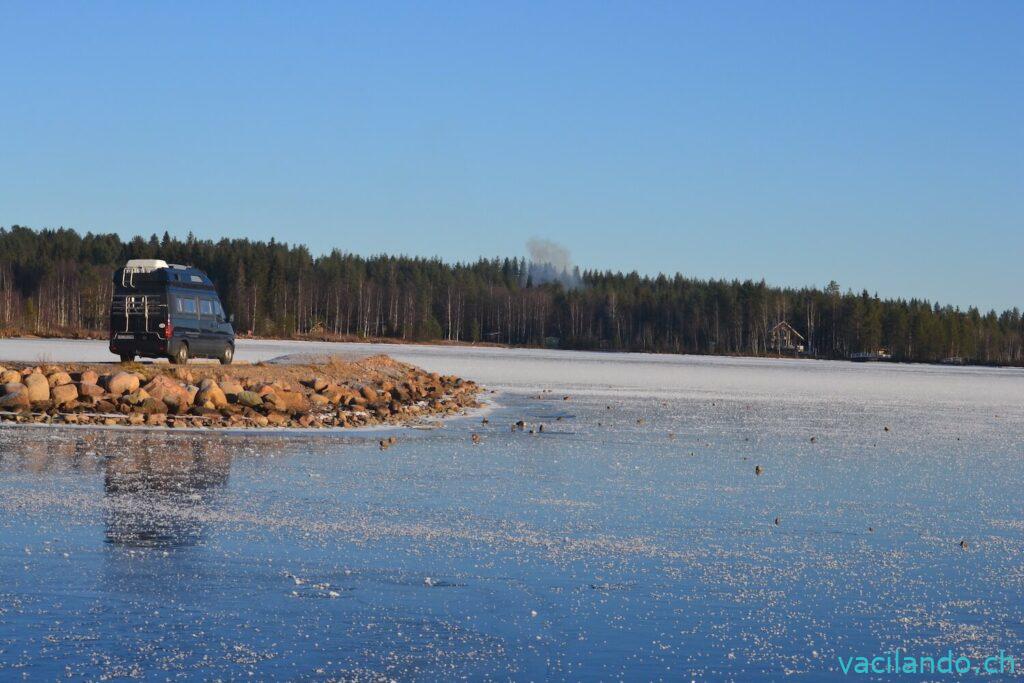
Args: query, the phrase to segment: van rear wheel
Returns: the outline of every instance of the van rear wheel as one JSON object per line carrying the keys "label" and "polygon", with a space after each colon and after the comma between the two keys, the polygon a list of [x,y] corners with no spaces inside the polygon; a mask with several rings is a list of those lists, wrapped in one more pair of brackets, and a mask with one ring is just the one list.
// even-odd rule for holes
{"label": "van rear wheel", "polygon": [[234,350],[232,345],[228,344],[227,343],[221,353],[218,357],[219,362],[223,365],[228,365],[232,363],[233,359],[233,352]]}
{"label": "van rear wheel", "polygon": [[170,363],[178,365],[184,365],[188,363],[189,355],[189,349],[187,343],[182,342],[179,346],[175,354],[170,357]]}
{"label": "van rear wheel", "polygon": [[128,363],[133,362],[135,358],[135,354],[127,354],[123,353],[119,355],[121,363]]}

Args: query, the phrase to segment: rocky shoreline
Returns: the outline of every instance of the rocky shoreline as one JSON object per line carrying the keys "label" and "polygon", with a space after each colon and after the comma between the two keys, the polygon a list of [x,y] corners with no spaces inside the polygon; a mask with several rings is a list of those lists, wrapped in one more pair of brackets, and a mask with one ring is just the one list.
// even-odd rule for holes
{"label": "rocky shoreline", "polygon": [[431,417],[457,414],[478,406],[479,386],[470,380],[431,373],[380,354],[354,362],[331,357],[315,364],[192,365],[184,368],[152,364],[0,364],[0,423],[213,428],[340,428],[413,422]]}

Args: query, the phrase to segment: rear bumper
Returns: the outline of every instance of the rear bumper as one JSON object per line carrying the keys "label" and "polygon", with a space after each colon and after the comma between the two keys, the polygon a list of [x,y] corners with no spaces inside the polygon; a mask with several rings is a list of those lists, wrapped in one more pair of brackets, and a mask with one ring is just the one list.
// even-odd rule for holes
{"label": "rear bumper", "polygon": [[167,356],[169,353],[168,349],[169,345],[168,341],[154,333],[116,333],[109,341],[109,348],[112,353],[118,355],[134,355],[152,358]]}

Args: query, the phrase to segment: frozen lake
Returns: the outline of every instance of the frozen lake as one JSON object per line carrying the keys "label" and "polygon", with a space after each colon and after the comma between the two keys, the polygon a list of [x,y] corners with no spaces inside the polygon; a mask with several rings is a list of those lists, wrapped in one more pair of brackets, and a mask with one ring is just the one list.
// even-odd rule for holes
{"label": "frozen lake", "polygon": [[[1024,372],[1011,370],[391,345],[340,345],[240,341],[237,358],[253,360],[304,352],[387,353],[431,370],[460,374],[498,390],[488,424],[466,417],[433,431],[393,430],[400,442],[383,453],[375,445],[381,434],[181,433],[40,428],[0,428],[0,679],[112,678],[480,679],[778,680],[797,673],[810,680],[843,680],[837,658],[900,651],[939,658],[949,651],[981,659],[1002,651],[1024,658]],[[0,340],[0,360],[112,360],[103,342]],[[523,418],[536,433],[509,429]]]}

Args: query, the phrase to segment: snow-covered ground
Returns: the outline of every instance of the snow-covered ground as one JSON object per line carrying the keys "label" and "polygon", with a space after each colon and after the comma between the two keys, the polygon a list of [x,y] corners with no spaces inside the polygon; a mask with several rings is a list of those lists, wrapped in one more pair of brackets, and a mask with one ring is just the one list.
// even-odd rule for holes
{"label": "snow-covered ground", "polygon": [[[530,391],[547,388],[594,394],[621,393],[625,395],[669,398],[676,397],[727,396],[750,400],[791,401],[833,401],[846,399],[910,403],[928,402],[995,406],[1024,403],[1024,370],[1010,369],[801,360],[613,353],[434,345],[342,343],[239,339],[236,359],[253,362],[294,354],[338,354],[352,359],[378,352],[438,372],[466,377],[493,387]],[[110,362],[115,360],[104,341],[82,340],[0,339],[0,361],[51,362]]]}

